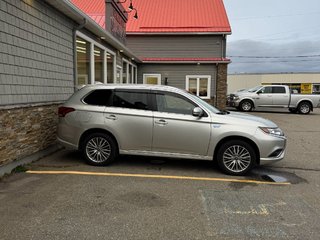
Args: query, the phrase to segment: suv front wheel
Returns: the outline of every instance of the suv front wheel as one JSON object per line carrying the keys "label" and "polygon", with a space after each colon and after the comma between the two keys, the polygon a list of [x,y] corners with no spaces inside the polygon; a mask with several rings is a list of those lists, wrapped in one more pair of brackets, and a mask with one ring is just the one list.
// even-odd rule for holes
{"label": "suv front wheel", "polygon": [[99,166],[107,165],[113,162],[115,159],[117,151],[116,144],[112,137],[106,134],[102,133],[93,133],[88,136],[84,141],[84,143],[82,149],[83,154],[87,162],[92,165]]}
{"label": "suv front wheel", "polygon": [[217,158],[218,164],[221,170],[228,174],[233,175],[244,175],[250,171],[256,161],[256,154],[254,150],[251,145],[244,141],[238,140],[232,140],[224,143],[219,149],[217,154]]}

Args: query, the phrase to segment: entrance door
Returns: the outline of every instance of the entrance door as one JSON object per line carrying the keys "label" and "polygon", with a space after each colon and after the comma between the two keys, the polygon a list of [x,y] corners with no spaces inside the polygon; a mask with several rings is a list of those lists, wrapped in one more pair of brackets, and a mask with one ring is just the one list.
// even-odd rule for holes
{"label": "entrance door", "polygon": [[143,83],[146,84],[161,85],[161,74],[143,74]]}

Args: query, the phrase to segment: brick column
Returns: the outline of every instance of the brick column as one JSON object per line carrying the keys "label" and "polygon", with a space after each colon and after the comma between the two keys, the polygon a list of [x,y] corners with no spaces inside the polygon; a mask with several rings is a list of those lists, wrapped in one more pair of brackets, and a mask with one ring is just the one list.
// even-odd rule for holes
{"label": "brick column", "polygon": [[216,106],[220,109],[225,109],[226,105],[227,86],[227,64],[218,64],[217,70],[216,89],[216,97],[217,95]]}

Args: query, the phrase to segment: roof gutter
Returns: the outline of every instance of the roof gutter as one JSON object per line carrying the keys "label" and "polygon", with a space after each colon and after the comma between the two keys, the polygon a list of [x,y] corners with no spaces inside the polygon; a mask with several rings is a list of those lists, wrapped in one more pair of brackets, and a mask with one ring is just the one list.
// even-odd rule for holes
{"label": "roof gutter", "polygon": [[99,25],[96,22],[83,12],[70,1],[68,0],[58,0],[60,1],[52,0],[45,0],[46,2],[73,20],[81,25],[82,24],[83,24],[85,18],[86,23],[84,26],[85,28],[101,38],[102,37],[111,45],[117,49],[122,50],[124,54],[131,58],[135,58],[134,59],[136,62],[141,63],[142,61],[129,49],[123,44],[115,38],[112,34],[108,32]]}
{"label": "roof gutter", "polygon": [[126,35],[184,35],[182,36],[189,35],[230,35],[233,33],[229,32],[194,32],[159,32],[153,31],[155,32],[126,32]]}

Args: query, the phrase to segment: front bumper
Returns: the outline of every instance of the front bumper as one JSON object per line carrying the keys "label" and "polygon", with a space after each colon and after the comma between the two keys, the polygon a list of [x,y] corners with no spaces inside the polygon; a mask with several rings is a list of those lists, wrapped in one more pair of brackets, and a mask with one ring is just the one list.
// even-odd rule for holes
{"label": "front bumper", "polygon": [[238,107],[240,102],[241,101],[236,100],[238,101],[236,101],[229,99],[228,98],[226,106],[227,105],[229,107]]}
{"label": "front bumper", "polygon": [[285,149],[283,149],[279,155],[275,157],[260,158],[260,165],[265,165],[280,161],[281,160],[284,158],[285,154]]}
{"label": "front bumper", "polygon": [[284,136],[280,137],[273,136],[262,132],[262,131],[258,129],[256,133],[257,144],[259,149],[260,155],[260,165],[263,165],[273,163],[282,160],[285,156],[285,152],[287,139]]}

